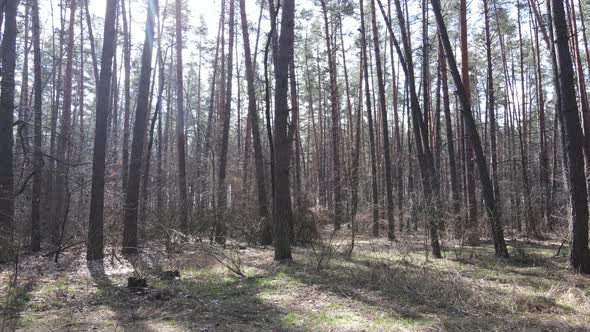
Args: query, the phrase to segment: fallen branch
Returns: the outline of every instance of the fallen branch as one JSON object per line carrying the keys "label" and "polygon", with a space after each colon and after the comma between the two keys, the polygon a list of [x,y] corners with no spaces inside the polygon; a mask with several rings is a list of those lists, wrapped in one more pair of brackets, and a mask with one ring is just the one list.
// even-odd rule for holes
{"label": "fallen branch", "polygon": [[71,244],[62,246],[61,244],[57,249],[56,249],[50,252],[43,254],[42,257],[49,257],[59,252],[62,252],[70,248],[86,243],[86,240],[82,240]]}
{"label": "fallen branch", "polygon": [[567,240],[567,238],[564,238],[561,243],[557,251],[557,252],[554,256],[554,257],[558,257],[560,253],[560,252],[564,245]]}

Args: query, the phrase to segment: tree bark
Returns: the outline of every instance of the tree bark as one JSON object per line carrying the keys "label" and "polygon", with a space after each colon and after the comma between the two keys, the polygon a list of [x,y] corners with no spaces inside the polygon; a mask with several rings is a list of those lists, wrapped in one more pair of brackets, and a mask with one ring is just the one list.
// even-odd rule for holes
{"label": "tree bark", "polygon": [[33,180],[33,189],[31,215],[31,251],[39,251],[41,248],[40,217],[41,190],[43,174],[42,137],[42,74],[41,61],[40,38],[39,7],[38,0],[32,0],[32,28],[34,67],[34,144],[33,166],[35,174]]}
{"label": "tree bark", "polygon": [[489,120],[491,159],[491,173],[494,190],[494,196],[497,202],[499,201],[499,191],[497,161],[496,123],[494,88],[493,74],[492,51],[492,45],[490,29],[490,12],[488,2],[488,0],[483,0],[484,10],[484,15],[485,37],[486,51],[487,73],[487,104]]}
{"label": "tree bark", "polygon": [[454,137],[453,135],[452,120],[450,112],[450,103],[448,85],[446,60],[441,38],[439,33],[438,42],[439,40],[439,62],[441,79],[441,83],[446,132],[448,158],[449,160],[449,173],[452,197],[452,204],[453,216],[455,219],[455,225],[460,226],[461,215],[460,206],[459,187],[456,162]]}
{"label": "tree bark", "polygon": [[122,190],[126,191],[129,167],[129,150],[130,122],[131,102],[130,87],[131,65],[130,52],[131,54],[130,33],[128,25],[128,20],[125,5],[125,0],[120,0],[123,25],[123,52],[124,72],[125,76],[124,83],[124,109],[122,153]]}
{"label": "tree bark", "polygon": [[390,20],[386,15],[384,9],[380,0],[378,0],[380,9],[382,14],[386,20],[386,24],[391,35],[404,71],[409,89],[410,108],[412,119],[412,128],[422,183],[422,188],[425,200],[424,204],[428,209],[429,213],[427,214],[428,222],[427,226],[429,231],[431,246],[433,255],[437,258],[442,257],[438,236],[439,220],[436,205],[437,205],[439,186],[438,180],[435,176],[434,162],[431,150],[429,145],[428,132],[420,107],[416,89],[410,38],[399,0],[395,1],[397,15],[402,36],[402,41],[404,50],[403,53],[394,35]]}
{"label": "tree bark", "polygon": [[68,162],[71,144],[70,140],[71,124],[72,92],[72,74],[73,60],[75,15],[76,5],[76,0],[72,0],[70,4],[70,13],[68,33],[68,39],[66,51],[66,66],[64,80],[64,87],[63,108],[61,116],[60,134],[58,138],[56,156],[58,161],[56,178],[55,199],[54,205],[55,213],[53,224],[54,232],[54,243],[60,239],[64,231],[61,226],[60,221],[66,218],[66,207],[68,204],[69,196],[67,192],[69,167]]}
{"label": "tree bark", "polygon": [[91,0],[80,0],[84,2],[85,8],[86,18],[88,29],[89,39],[91,50],[91,54],[93,66],[93,71],[95,80],[95,84],[98,85],[100,77],[99,76],[99,72],[94,40],[94,36],[92,28],[90,12],[88,6],[88,2]]}
{"label": "tree bark", "polygon": [[0,145],[0,262],[5,262],[11,260],[14,252],[12,246],[14,226],[13,224],[14,210],[13,150],[13,123],[15,80],[16,46],[17,26],[16,22],[17,10],[17,1],[8,1],[5,6],[4,15],[5,19],[4,32],[1,45],[2,63],[2,77],[0,83],[1,88],[0,97],[0,142],[4,142]]}
{"label": "tree bark", "polygon": [[[475,169],[473,164],[474,148],[473,138],[468,132],[464,132],[464,156],[466,183],[466,190],[465,201],[467,209],[467,218],[466,223],[468,243],[472,245],[478,244],[480,236],[477,225],[478,221],[475,179]],[[460,38],[461,60],[461,78],[464,85],[467,100],[471,106],[471,92],[469,72],[469,61],[467,35],[467,18],[466,0],[460,0]],[[468,127],[464,123],[463,127]]]}
{"label": "tree bark", "polygon": [[[259,119],[256,107],[256,97],[254,77],[254,70],[251,56],[247,17],[246,14],[245,0],[240,0],[240,12],[244,51],[244,55],[246,71],[248,102],[248,119],[250,126],[254,151],[255,166],[258,200],[258,210],[259,216],[263,225],[267,225],[269,222],[268,201],[266,189],[266,185],[264,161],[260,134]],[[272,234],[267,234],[266,237],[270,238]]]}
{"label": "tree bark", "polygon": [[482,192],[491,228],[492,238],[494,244],[496,256],[504,258],[509,257],[504,237],[503,227],[499,211],[497,207],[493,192],[493,186],[488,172],[486,160],[481,144],[480,138],[471,109],[471,105],[466,90],[459,73],[451,44],[449,40],[447,29],[443,18],[439,0],[431,0],[431,2],[445,51],[450,70],[456,86],[459,99],[462,107],[461,112],[464,121],[466,134],[471,136],[482,188]]}
{"label": "tree bark", "polygon": [[371,16],[372,26],[375,57],[375,62],[377,74],[379,100],[379,104],[381,113],[383,143],[385,170],[385,184],[387,203],[388,237],[391,240],[395,239],[394,211],[391,160],[390,152],[389,133],[385,93],[385,87],[383,75],[383,70],[381,62],[381,57],[379,39],[379,32],[377,26],[375,0],[371,0]]}
{"label": "tree bark", "polygon": [[217,209],[215,232],[215,240],[219,243],[226,243],[227,228],[224,220],[227,207],[227,186],[226,181],[227,163],[231,109],[232,83],[234,36],[234,16],[235,18],[234,0],[229,0],[229,34],[227,64],[227,82],[226,86],[224,108],[221,115],[222,121],[222,134],[220,154],[219,159],[217,197]]}
{"label": "tree bark", "polygon": [[331,108],[332,130],[332,165],[333,169],[332,180],[333,184],[332,187],[334,195],[334,227],[338,230],[343,219],[342,210],[344,209],[341,188],[340,155],[340,139],[339,135],[340,129],[340,118],[339,120],[340,107],[338,87],[336,73],[336,65],[334,59],[334,55],[332,51],[331,39],[331,35],[329,27],[328,14],[325,0],[321,0],[322,12],[323,14],[325,39],[328,59],[328,68],[330,79],[330,96]]}
{"label": "tree bark", "polygon": [[96,118],[93,157],[91,197],[87,246],[87,260],[103,260],[103,248],[104,199],[105,174],[105,165],[107,138],[108,112],[108,104],[111,86],[110,83],[112,72],[111,66],[112,62],[114,48],[113,43],[115,28],[116,10],[117,0],[109,0],[106,7],[104,33],[104,39],[101,60],[101,70],[97,90]]}
{"label": "tree bark", "polygon": [[148,99],[150,83],[151,67],[153,49],[154,27],[154,15],[158,10],[158,0],[148,0],[148,6],[144,42],[142,54],[142,61],[135,115],[135,121],[133,129],[133,136],[130,159],[129,176],[125,198],[124,228],[123,233],[123,246],[122,250],[123,254],[136,254],[138,250],[137,229],[138,206],[140,183],[140,175],[147,125],[148,107],[149,109]]}
{"label": "tree bark", "polygon": [[[176,133],[177,139],[178,172],[179,210],[179,225],[181,230],[185,233],[189,232],[188,217],[188,205],[187,196],[186,173],[185,131],[185,116],[183,106],[184,97],[182,48],[183,50],[182,29],[182,23],[181,0],[176,0],[176,77],[177,82],[176,91],[177,97],[176,101],[177,105]],[[231,53],[231,43],[230,45],[230,55]],[[230,43],[232,37],[230,35]],[[234,23],[230,21],[230,24]],[[230,27],[230,33],[232,31]]]}
{"label": "tree bark", "polygon": [[567,155],[567,179],[569,183],[569,192],[572,218],[570,222],[571,241],[570,264],[574,270],[581,273],[590,274],[590,251],[588,247],[588,207],[586,181],[584,170],[584,162],[582,150],[583,138],[576,100],[572,59],[568,43],[569,36],[563,1],[559,0],[551,0],[552,14],[558,69],[558,74],[561,98],[561,104],[559,109],[565,133],[564,149]]}
{"label": "tree bark", "polygon": [[364,17],[364,1],[360,0],[361,30],[361,47],[365,87],[365,99],[367,112],[370,145],[371,165],[372,193],[372,234],[375,238],[379,235],[378,212],[378,198],[377,175],[377,168],[374,130],[373,125],[373,118],[371,106],[371,94],[369,86],[370,81],[368,67],[369,67],[366,37],[366,31]]}
{"label": "tree bark", "polygon": [[295,7],[294,0],[283,0],[282,5],[281,31],[275,65],[275,77],[276,83],[275,92],[274,144],[275,193],[273,203],[273,216],[275,228],[274,234],[275,238],[275,250],[274,259],[280,261],[292,261],[289,230],[290,206],[290,194],[289,171],[291,143],[288,139],[287,131],[289,110],[288,101],[288,67],[293,58],[294,28],[294,15]]}

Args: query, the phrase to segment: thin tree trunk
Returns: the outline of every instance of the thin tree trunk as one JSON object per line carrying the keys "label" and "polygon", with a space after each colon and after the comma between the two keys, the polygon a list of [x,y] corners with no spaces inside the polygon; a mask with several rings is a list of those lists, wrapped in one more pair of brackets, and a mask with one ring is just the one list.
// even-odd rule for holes
{"label": "thin tree trunk", "polygon": [[[183,78],[183,68],[182,51],[183,47],[182,32],[182,23],[181,0],[176,0],[176,76],[177,84],[176,88],[177,116],[176,127],[177,145],[178,165],[177,163],[179,181],[178,185],[179,197],[179,222],[180,228],[184,233],[188,233],[188,205],[187,196],[186,173],[185,131],[185,118],[183,106],[184,93]],[[230,60],[231,58],[231,45],[232,37],[230,36]],[[229,75],[231,78],[231,67],[230,65]],[[233,31],[230,25],[230,34]],[[231,25],[234,22],[230,20]]]}
{"label": "thin tree trunk", "polygon": [[[88,29],[89,39],[91,50],[91,54],[93,66],[93,71],[95,80],[95,84],[98,86],[100,84],[99,79],[100,79],[96,52],[95,47],[94,36],[92,28],[91,18],[88,3],[91,0],[80,0],[84,2],[85,8],[86,18]],[[122,2],[125,0],[121,0]]]}
{"label": "thin tree trunk", "polygon": [[33,188],[31,218],[31,251],[38,251],[41,249],[40,216],[41,189],[43,173],[42,138],[42,77],[40,41],[39,6],[38,0],[33,0],[31,5],[32,7],[32,29],[34,65],[34,140],[34,146],[33,165],[35,174],[33,180]]}
{"label": "thin tree trunk", "polygon": [[[400,121],[398,114],[398,99],[399,79],[394,64],[394,37],[390,32],[390,40],[389,44],[392,72],[392,77],[394,81],[392,85],[393,89],[393,102],[394,140],[394,144],[396,153],[395,162],[395,168],[394,172],[397,191],[397,206],[399,214],[399,223],[400,231],[403,227],[404,214],[403,203],[404,196],[403,173],[403,168],[402,164],[403,160],[402,145],[402,138],[399,127]],[[388,16],[391,17],[391,0],[388,0]],[[397,63],[399,71],[399,60]]]}
{"label": "thin tree trunk", "polygon": [[[270,156],[270,168],[271,188],[273,199],[274,201],[275,187],[275,177],[274,173],[275,169],[274,164],[274,150],[275,152],[274,146],[271,122],[270,113],[270,106],[271,90],[268,71],[268,55],[271,42],[276,29],[276,23],[271,19],[271,30],[269,33],[265,49],[264,58],[263,64],[264,62],[265,96],[265,113],[266,127],[269,146]],[[269,4],[274,8],[273,1],[275,0],[269,0]],[[269,228],[262,231],[265,234],[269,233]],[[271,8],[271,14],[275,10]],[[263,239],[263,243],[268,242]]]}
{"label": "thin tree trunk", "polygon": [[496,256],[505,258],[509,257],[505,241],[502,220],[493,195],[493,186],[489,174],[479,135],[476,126],[466,88],[463,83],[457,67],[451,44],[449,40],[447,29],[442,14],[439,0],[430,0],[435,14],[439,32],[441,35],[450,70],[454,80],[459,98],[463,110],[461,110],[464,121],[466,133],[471,136],[480,178],[482,189],[483,198],[490,223],[493,243],[494,242]]}
{"label": "thin tree trunk", "polygon": [[70,13],[68,33],[68,39],[66,51],[66,66],[64,80],[64,89],[63,108],[61,118],[60,134],[58,140],[56,155],[58,162],[56,178],[55,199],[54,205],[55,213],[54,227],[55,241],[62,237],[63,230],[59,222],[65,218],[66,212],[67,200],[69,200],[69,196],[67,192],[69,167],[68,162],[71,145],[70,139],[71,125],[72,91],[72,74],[73,60],[74,38],[74,32],[76,1],[72,0],[70,4]]}
{"label": "thin tree trunk", "polygon": [[324,30],[328,59],[328,63],[330,79],[330,90],[332,129],[332,162],[333,172],[332,183],[335,203],[333,212],[334,216],[334,225],[335,229],[339,229],[341,223],[344,219],[342,214],[343,208],[343,199],[341,191],[340,153],[339,149],[340,145],[339,139],[340,123],[339,117],[340,109],[339,95],[336,74],[336,65],[334,60],[334,56],[330,39],[331,33],[329,27],[328,15],[325,0],[321,0],[322,9],[324,24]]}
{"label": "thin tree trunk", "polygon": [[456,226],[460,226],[461,217],[458,179],[455,152],[455,148],[452,124],[452,120],[450,112],[450,105],[447,72],[447,68],[443,44],[439,33],[438,39],[439,46],[439,63],[442,89],[443,105],[445,121],[448,157],[449,161],[449,172],[452,196],[452,203],[453,217],[456,218],[455,223]]}
{"label": "thin tree trunk", "polygon": [[494,190],[494,196],[497,202],[499,201],[499,191],[497,161],[496,123],[494,88],[493,74],[492,51],[492,45],[490,29],[490,12],[488,2],[488,0],[483,0],[484,10],[485,39],[486,47],[487,75],[487,104],[489,120],[490,132],[491,165],[491,174]]}
{"label": "thin tree trunk", "polygon": [[[62,71],[63,39],[65,26],[64,11],[66,6],[60,6],[60,18],[59,41],[59,53],[56,54],[55,49],[55,42],[53,39],[53,54],[56,59],[53,66],[58,68],[53,74],[53,86],[54,90],[50,129],[50,156],[56,156],[57,134],[57,119],[59,112],[60,102],[60,98],[62,90]],[[49,198],[47,208],[50,212],[49,222],[48,223],[51,240],[53,243],[57,242],[58,234],[57,218],[55,214],[55,210],[56,198],[55,191],[57,175],[57,160],[51,157],[49,165],[50,175],[48,178],[47,191]]]}
{"label": "thin tree trunk", "polygon": [[130,41],[130,33],[128,25],[128,19],[126,13],[125,0],[121,0],[121,9],[123,25],[123,36],[124,41],[123,50],[124,72],[125,76],[124,83],[124,113],[122,159],[122,190],[126,191],[129,167],[129,154],[130,118],[131,106],[130,85],[131,63],[130,54],[131,50]]}
{"label": "thin tree trunk", "polygon": [[579,47],[578,36],[578,32],[575,12],[575,8],[571,0],[571,4],[566,0],[565,4],[566,8],[566,17],[570,17],[570,26],[572,30],[571,32],[574,37],[571,40],[570,44],[572,48],[575,74],[575,78],[577,79],[578,87],[580,110],[582,115],[582,119],[584,138],[584,149],[586,160],[586,164],[590,166],[590,107],[586,91],[586,85],[581,57]]}
{"label": "thin tree trunk", "polygon": [[[538,121],[539,127],[539,178],[542,189],[542,213],[544,224],[548,227],[551,223],[550,221],[552,212],[550,196],[551,196],[551,190],[549,178],[550,171],[547,153],[547,144],[545,118],[545,101],[543,87],[543,81],[541,71],[541,51],[539,41],[540,27],[540,23],[537,19],[535,22],[536,30],[534,38],[535,56],[535,62],[537,90],[537,100],[539,111]],[[534,5],[529,0],[529,6],[533,7]]]}
{"label": "thin tree trunk", "polygon": [[138,252],[137,229],[138,206],[140,183],[140,172],[142,164],[142,157],[144,148],[149,102],[148,97],[150,84],[151,66],[153,49],[154,27],[154,14],[158,12],[158,1],[149,0],[148,5],[144,43],[142,54],[142,61],[135,115],[135,121],[133,131],[133,139],[131,149],[129,176],[125,199],[125,208],[122,252],[125,254],[134,254]]}
{"label": "thin tree trunk", "polygon": [[212,141],[213,131],[213,126],[215,106],[216,87],[219,57],[220,39],[221,32],[224,28],[224,16],[220,15],[215,54],[213,64],[213,73],[211,79],[211,83],[209,101],[209,107],[207,119],[207,125],[205,135],[204,147],[202,151],[201,161],[203,161],[200,180],[199,193],[200,206],[203,210],[206,201],[203,197],[206,190],[208,176],[209,176],[207,159],[209,155],[209,152],[213,152],[211,141]]}
{"label": "thin tree trunk", "polygon": [[367,111],[368,124],[370,145],[371,165],[372,193],[372,235],[375,237],[379,236],[378,211],[378,198],[377,175],[377,168],[374,130],[373,125],[373,119],[371,105],[371,95],[369,81],[370,83],[368,68],[368,57],[366,37],[366,30],[364,18],[364,5],[363,0],[360,0],[361,30],[361,47],[363,66],[365,85],[365,99]]}
{"label": "thin tree trunk", "polygon": [[291,100],[291,122],[288,129],[288,138],[289,142],[294,142],[295,146],[293,159],[295,164],[294,180],[295,184],[294,189],[295,209],[292,208],[292,215],[291,224],[289,224],[290,240],[293,244],[295,240],[294,228],[294,224],[299,224],[300,219],[299,218],[302,210],[301,189],[301,168],[300,161],[301,153],[299,145],[299,110],[296,77],[294,59],[289,66],[289,80],[290,84],[289,89]]}
{"label": "thin tree trunk", "polygon": [[[19,108],[19,119],[28,122],[29,120],[29,81],[29,53],[30,49],[29,30],[29,16],[30,6],[27,2],[25,5],[25,10],[23,52],[23,56],[22,75]],[[29,145],[29,141],[28,126],[23,126],[20,130],[22,134],[22,140],[21,144],[27,149]],[[23,158],[23,167],[28,163],[26,155]]]}
{"label": "thin tree trunk", "polygon": [[221,147],[219,159],[217,198],[217,211],[215,231],[215,240],[219,243],[226,243],[227,228],[224,220],[227,207],[227,186],[226,181],[227,163],[231,109],[232,83],[234,36],[234,19],[235,15],[234,4],[234,0],[230,0],[229,11],[229,40],[227,64],[227,87],[224,104],[224,108],[222,112],[222,134]]}
{"label": "thin tree trunk", "polygon": [[389,137],[389,133],[385,93],[385,87],[383,75],[383,70],[381,62],[380,46],[379,41],[379,32],[377,26],[375,0],[371,0],[371,16],[373,36],[375,56],[375,63],[377,71],[377,76],[379,99],[379,103],[381,114],[382,127],[385,170],[385,184],[387,203],[388,237],[391,240],[395,239],[394,210],[393,196],[392,175]]}
{"label": "thin tree trunk", "polygon": [[[396,38],[392,38],[402,65],[406,78],[409,89],[410,97],[410,108],[412,116],[412,128],[414,136],[414,142],[416,145],[416,154],[421,175],[422,184],[422,188],[425,200],[424,204],[428,208],[429,212],[427,215],[429,232],[432,251],[434,257],[438,258],[442,257],[440,245],[438,238],[439,224],[436,205],[437,205],[439,186],[438,181],[435,177],[434,161],[429,144],[428,134],[428,130],[423,116],[422,116],[415,84],[415,79],[410,39],[401,7],[400,1],[396,0],[395,3],[397,15],[402,35],[402,40],[404,51],[403,53]],[[394,35],[390,20],[387,16],[380,0],[378,0],[382,15],[386,20],[386,24],[392,36]]]}
{"label": "thin tree trunk", "polygon": [[[474,148],[473,138],[468,132],[464,132],[464,156],[466,183],[466,188],[465,202],[467,206],[467,218],[466,223],[468,243],[473,245],[478,244],[480,235],[478,228],[477,205],[475,179],[475,169],[473,164]],[[467,34],[467,18],[466,0],[460,0],[460,32],[461,66],[461,78],[464,85],[467,100],[471,106],[471,92],[469,72],[469,60]],[[464,123],[463,127],[468,127]],[[450,55],[447,52],[447,57]]]}
{"label": "thin tree trunk", "polygon": [[[254,152],[256,178],[258,199],[258,210],[259,216],[263,225],[269,224],[268,200],[267,197],[264,161],[260,133],[258,113],[256,107],[256,98],[254,76],[254,70],[250,50],[250,44],[247,18],[246,13],[245,0],[240,0],[240,12],[244,51],[244,55],[246,71],[248,100],[248,119],[250,126],[252,137]],[[272,235],[270,232],[270,227],[262,227],[267,232],[262,235],[262,242],[269,245],[272,241]]]}

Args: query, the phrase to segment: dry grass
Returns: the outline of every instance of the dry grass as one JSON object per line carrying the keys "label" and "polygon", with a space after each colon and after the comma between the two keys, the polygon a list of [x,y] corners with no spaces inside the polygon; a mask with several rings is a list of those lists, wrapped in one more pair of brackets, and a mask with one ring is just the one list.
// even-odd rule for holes
{"label": "dry grass", "polygon": [[[344,243],[323,268],[317,270],[311,247],[294,249],[295,264],[279,266],[272,261],[272,248],[243,248],[230,244],[231,257],[238,255],[245,278],[239,277],[221,264],[197,243],[186,245],[182,254],[166,255],[153,250],[143,258],[142,273],[148,277],[149,288],[144,291],[130,291],[125,287],[126,277],[133,274],[134,266],[125,261],[121,263],[107,259],[104,266],[87,265],[79,253],[67,253],[59,266],[44,258],[29,256],[23,258],[20,281],[7,308],[3,308],[3,324],[7,330],[106,330],[177,331],[192,330],[241,331],[277,330],[372,331],[428,331],[435,330],[468,331],[488,330],[503,331],[590,331],[590,278],[574,274],[568,270],[566,256],[553,257],[559,244],[548,241],[534,243],[510,242],[511,259],[498,261],[493,257],[493,247],[486,243],[479,247],[464,247],[461,254],[448,247],[445,260],[434,260],[424,253],[424,238],[415,234],[404,234],[397,243],[358,235],[352,256],[341,255],[348,235],[344,228],[333,242]],[[170,282],[157,280],[155,270],[173,268],[180,269],[181,279]],[[9,266],[3,266],[0,275],[0,295],[3,300],[8,294],[7,282],[10,272]],[[325,226],[323,234],[329,234],[332,226]]]}

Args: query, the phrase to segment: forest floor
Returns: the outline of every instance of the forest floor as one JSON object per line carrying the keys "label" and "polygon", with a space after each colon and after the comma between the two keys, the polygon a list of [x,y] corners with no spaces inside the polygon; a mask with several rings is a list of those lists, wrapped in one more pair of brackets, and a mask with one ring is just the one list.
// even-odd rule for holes
{"label": "forest floor", "polygon": [[[2,330],[43,331],[91,330],[168,331],[421,331],[441,330],[458,331],[590,331],[590,278],[574,274],[568,268],[566,247],[556,256],[561,240],[536,242],[509,240],[510,259],[498,260],[494,258],[492,245],[488,242],[476,247],[452,248],[447,242],[444,260],[428,257],[423,236],[404,234],[397,242],[357,235],[352,256],[344,254],[350,246],[346,228],[335,237],[308,247],[294,247],[294,264],[280,265],[273,261],[273,249],[234,244],[225,250],[203,243],[184,244],[181,252],[171,254],[150,252],[143,255],[141,262],[130,263],[118,257],[106,257],[104,265],[87,265],[82,249],[67,251],[56,265],[52,259],[31,255],[22,255],[16,287],[9,287],[14,268],[8,265],[0,266],[0,290]],[[128,277],[135,271],[147,278],[148,288],[134,290],[126,287]],[[181,279],[172,281],[159,280],[157,272],[160,268],[180,270]]]}

